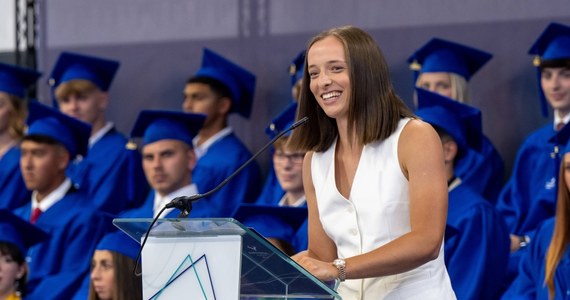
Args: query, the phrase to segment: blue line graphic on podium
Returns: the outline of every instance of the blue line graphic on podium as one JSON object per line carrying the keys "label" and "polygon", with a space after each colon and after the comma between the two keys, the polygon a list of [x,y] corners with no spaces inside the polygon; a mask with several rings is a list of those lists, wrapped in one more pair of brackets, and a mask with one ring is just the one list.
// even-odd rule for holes
{"label": "blue line graphic on podium", "polygon": [[[211,299],[216,300],[211,274],[206,255],[204,254],[195,261],[192,259],[191,255],[187,255],[185,259],[181,263],[162,288],[148,300],[152,300],[159,299],[160,295],[173,283],[180,278],[191,279],[195,278],[205,300],[209,300],[207,295],[214,295]],[[207,272],[207,283],[204,276],[200,276],[199,272],[201,269],[200,273]],[[194,272],[189,272],[187,276],[182,276],[191,268]],[[190,275],[193,273],[194,276]],[[209,285],[206,284],[209,282]],[[209,287],[209,291],[207,290]]]}

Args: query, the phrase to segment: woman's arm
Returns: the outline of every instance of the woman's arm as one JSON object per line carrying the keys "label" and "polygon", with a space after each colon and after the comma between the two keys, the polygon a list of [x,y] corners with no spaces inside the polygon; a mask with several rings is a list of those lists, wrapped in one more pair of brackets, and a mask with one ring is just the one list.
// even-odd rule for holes
{"label": "woman's arm", "polygon": [[305,157],[303,164],[303,182],[308,209],[308,250],[295,255],[293,258],[306,269],[321,280],[334,280],[338,274],[338,270],[332,265],[332,261],[337,258],[337,252],[335,244],[327,235],[324,230],[320,221],[314,186],[312,181],[311,168],[311,163],[313,152],[308,152]]}

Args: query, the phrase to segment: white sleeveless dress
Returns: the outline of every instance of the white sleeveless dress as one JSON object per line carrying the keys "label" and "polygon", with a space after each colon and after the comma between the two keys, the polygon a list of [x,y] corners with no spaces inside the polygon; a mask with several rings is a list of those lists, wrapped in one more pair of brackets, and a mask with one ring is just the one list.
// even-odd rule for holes
{"label": "white sleeveless dress", "polygon": [[[311,164],[312,176],[321,222],[327,234],[337,246],[338,257],[347,258],[369,252],[397,238],[410,231],[409,189],[407,180],[401,170],[397,154],[398,140],[402,130],[410,119],[401,119],[395,132],[386,140],[365,145],[356,172],[349,200],[345,199],[339,192],[336,186],[334,156],[336,142],[325,152],[314,153]],[[445,267],[442,244],[438,258],[414,269],[400,274],[368,279],[347,280],[339,285],[338,291],[344,300],[361,299],[419,299],[423,300],[436,299],[456,299]]]}

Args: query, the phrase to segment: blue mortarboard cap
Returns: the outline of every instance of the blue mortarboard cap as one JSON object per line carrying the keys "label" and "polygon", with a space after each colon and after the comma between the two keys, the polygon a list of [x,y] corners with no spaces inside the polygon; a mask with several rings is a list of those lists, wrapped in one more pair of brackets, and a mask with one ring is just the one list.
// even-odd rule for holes
{"label": "blue mortarboard cap", "polygon": [[52,87],[54,88],[65,82],[72,80],[79,79],[87,80],[92,82],[103,91],[107,91],[108,90],[119,67],[119,62],[112,60],[68,52],[62,52],[59,57],[52,71],[49,82]]}
{"label": "blue mortarboard cap", "polygon": [[225,58],[209,49],[205,48],[203,54],[202,63],[201,67],[194,76],[195,78],[204,77],[215,79],[223,84],[230,90],[232,98],[232,105],[231,112],[236,112],[246,118],[250,116],[252,107],[255,88],[256,78],[251,72]]}
{"label": "blue mortarboard cap", "polygon": [[297,102],[291,103],[273,119],[270,125],[266,127],[265,132],[271,139],[278,135],[282,131],[289,128],[294,122],[297,108]]}
{"label": "blue mortarboard cap", "polygon": [[431,92],[421,88],[416,88],[418,100],[418,109],[415,113],[425,121],[433,125],[441,128],[447,131],[461,148],[469,147],[477,151],[481,151],[482,137],[482,119],[480,110],[436,93]]}
{"label": "blue mortarboard cap", "polygon": [[263,236],[269,238],[275,238],[291,242],[296,231],[307,218],[307,207],[301,207],[282,206],[270,205],[242,204],[236,211],[233,218],[241,222],[245,225],[253,228]]}
{"label": "blue mortarboard cap", "polygon": [[109,233],[104,236],[97,245],[96,250],[105,250],[117,252],[124,255],[136,260],[138,253],[140,249],[140,244],[138,243],[129,236],[123,232],[119,230],[114,231]]}
{"label": "blue mortarboard cap", "polygon": [[17,96],[21,98],[25,97],[25,92],[28,87],[37,81],[37,80],[41,75],[41,73],[31,69],[22,68],[17,66],[0,63],[0,91]]}
{"label": "blue mortarboard cap", "polygon": [[[529,54],[535,55],[533,62],[536,68],[540,66],[541,61],[561,59],[570,59],[570,27],[557,23],[550,23],[534,43],[529,50]],[[541,74],[540,69],[537,69],[537,73],[539,88],[539,94],[541,102],[541,109],[544,116],[548,116],[548,109],[546,100],[540,84],[540,78]]]}
{"label": "blue mortarboard cap", "polygon": [[305,56],[305,50],[303,50],[297,55],[291,63],[290,67],[289,68],[289,72],[291,79],[291,86],[294,86],[297,82],[299,80],[303,77],[304,68]]}
{"label": "blue mortarboard cap", "polygon": [[413,70],[421,73],[428,72],[449,72],[457,74],[463,77],[468,81],[482,66],[492,58],[491,54],[471,47],[456,43],[437,38],[434,38],[411,55],[407,60]]}
{"label": "blue mortarboard cap", "polygon": [[49,238],[48,234],[32,224],[18,217],[8,210],[2,209],[0,212],[0,241],[15,244],[25,256],[30,247]]}
{"label": "blue mortarboard cap", "polygon": [[143,137],[143,146],[160,140],[169,139],[180,140],[192,146],[192,140],[201,128],[205,120],[206,116],[202,114],[186,113],[177,111],[155,110],[143,110],[139,115],[131,132],[131,137]]}
{"label": "blue mortarboard cap", "polygon": [[42,104],[37,101],[31,101],[29,104],[29,114],[27,120],[28,128],[26,136],[37,135],[48,136],[60,142],[70,152],[71,160],[77,155],[85,156],[88,148],[88,141],[91,134],[91,127],[90,125],[72,117],[66,115],[54,109]]}
{"label": "blue mortarboard cap", "polygon": [[529,54],[537,55],[542,60],[570,59],[570,27],[568,26],[557,23],[550,23],[538,38],[529,50]]}

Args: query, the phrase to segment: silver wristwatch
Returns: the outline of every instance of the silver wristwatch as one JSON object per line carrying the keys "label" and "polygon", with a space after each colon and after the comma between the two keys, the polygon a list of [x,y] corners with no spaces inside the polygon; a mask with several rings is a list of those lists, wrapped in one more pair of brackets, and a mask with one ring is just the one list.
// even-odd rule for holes
{"label": "silver wristwatch", "polygon": [[342,282],[345,281],[346,277],[346,263],[344,259],[336,259],[333,261],[333,265],[338,269],[338,280]]}

